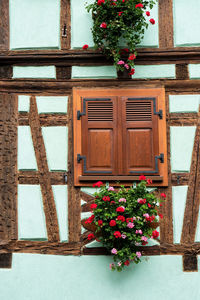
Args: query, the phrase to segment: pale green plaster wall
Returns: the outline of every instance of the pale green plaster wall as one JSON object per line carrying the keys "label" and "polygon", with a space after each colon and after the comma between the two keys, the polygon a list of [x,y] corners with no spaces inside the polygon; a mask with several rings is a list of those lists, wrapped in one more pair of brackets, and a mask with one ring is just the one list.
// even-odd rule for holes
{"label": "pale green plaster wall", "polygon": [[169,109],[171,113],[190,113],[188,112],[195,113],[195,112],[197,113],[199,109],[200,99],[200,95],[196,95],[170,95],[169,98]]}
{"label": "pale green plaster wall", "polygon": [[68,97],[62,96],[40,96],[36,98],[38,110],[39,113],[61,113],[66,114],[67,112]]}
{"label": "pale green plaster wall", "polygon": [[18,98],[18,111],[21,112],[29,112],[30,100],[30,96],[23,95],[19,95]]}
{"label": "pale green plaster wall", "polygon": [[171,154],[171,168],[172,172],[189,172],[191,163],[192,153],[196,128],[196,126],[171,126],[170,131]]}
{"label": "pale green plaster wall", "polygon": [[192,79],[200,79],[200,64],[189,64],[189,77]]}
{"label": "pale green plaster wall", "polygon": [[[90,48],[91,47],[95,46],[94,45],[91,32],[92,22],[91,14],[87,13],[87,12],[85,8],[85,3],[87,2],[89,4],[94,2],[94,0],[81,1],[79,0],[71,0],[71,31],[72,35],[71,42],[71,47],[74,48],[79,48],[83,46],[84,44],[88,44]],[[151,17],[152,17],[156,20],[156,24],[152,25],[150,24],[148,29],[145,34],[144,38],[141,44],[142,47],[157,47],[158,45],[158,7],[157,4],[151,12]]]}
{"label": "pale green plaster wall", "polygon": [[159,78],[175,78],[175,65],[171,64],[164,64],[162,65],[136,65],[135,68],[135,73],[132,77],[133,79],[136,78],[142,78],[140,79],[150,78],[154,79]]}
{"label": "pale green plaster wall", "polygon": [[117,76],[116,68],[113,66],[91,66],[87,67],[83,66],[72,66],[72,78],[109,78],[116,78]]}
{"label": "pale green plaster wall", "polygon": [[68,128],[64,126],[52,126],[48,127],[42,127],[42,132],[44,140],[46,150],[48,165],[50,170],[53,171],[67,171],[68,167]]}
{"label": "pale green plaster wall", "polygon": [[200,33],[199,35],[200,21],[199,15],[200,7],[200,1],[198,0],[173,0],[174,12],[174,42],[175,46],[200,46]]}
{"label": "pale green plaster wall", "polygon": [[39,185],[23,185],[19,184],[18,187],[18,238],[24,240],[22,239],[31,240],[46,240],[47,238],[45,219],[43,207],[43,203],[42,199],[41,190]]}
{"label": "pale green plaster wall", "polygon": [[18,66],[14,66],[13,69],[13,78],[45,78],[56,79],[56,71],[55,66],[24,66],[26,67]]}
{"label": "pale green plaster wall", "polygon": [[18,0],[9,0],[10,26],[10,49],[43,49],[45,48],[58,49],[60,46],[60,0]]}
{"label": "pale green plaster wall", "polygon": [[134,300],[147,300],[151,299],[158,300],[196,300],[200,298],[200,291],[199,286],[200,276],[200,272],[184,273],[182,270],[182,256],[159,256],[149,257],[148,261],[127,267],[123,273],[111,272],[108,267],[109,263],[112,261],[110,256],[57,256],[33,254],[13,254],[13,265],[11,270],[0,269],[0,287],[2,300],[78,300],[112,300],[116,299],[121,300],[129,299]]}

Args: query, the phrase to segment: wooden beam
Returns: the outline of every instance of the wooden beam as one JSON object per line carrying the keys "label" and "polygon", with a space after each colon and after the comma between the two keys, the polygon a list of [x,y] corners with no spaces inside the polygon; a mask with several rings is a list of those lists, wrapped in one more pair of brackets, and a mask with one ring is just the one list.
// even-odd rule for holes
{"label": "wooden beam", "polygon": [[61,0],[60,17],[60,33],[61,49],[63,50],[70,49],[71,45],[71,15],[70,0]]}
{"label": "wooden beam", "polygon": [[9,48],[9,0],[2,0],[4,1],[0,1],[0,50],[8,50]]}
{"label": "wooden beam", "polygon": [[39,117],[37,109],[36,98],[31,96],[30,105],[30,111],[29,118],[32,136],[35,153],[39,172],[39,180],[41,187],[45,215],[46,221],[48,240],[51,241],[59,241],[59,231],[57,215],[51,183],[51,180],[49,176],[49,172],[47,160],[45,147],[41,129],[40,124]]}
{"label": "wooden beam", "polygon": [[174,44],[173,37],[173,1],[171,0],[159,0],[159,45],[160,48],[173,48]]}
{"label": "wooden beam", "polygon": [[188,254],[184,254],[183,257],[183,271],[186,272],[193,272],[198,271],[198,266],[197,255],[193,254],[194,255]]}
{"label": "wooden beam", "polygon": [[182,80],[187,79],[189,79],[189,75],[188,64],[177,64],[176,67],[176,79]]}
{"label": "wooden beam", "polygon": [[0,254],[0,270],[1,268],[6,269],[10,269],[12,266],[12,253],[4,253]]}
{"label": "wooden beam", "polygon": [[[68,124],[68,118],[67,114],[39,114],[39,121],[41,126],[67,126]],[[18,114],[19,125],[22,126],[24,125],[27,126],[29,125],[29,113],[28,113],[23,112]]]}
{"label": "wooden beam", "polygon": [[[39,172],[33,171],[19,171],[18,174],[18,178],[19,184],[39,184],[39,176],[40,178]],[[48,175],[49,178],[50,176],[51,184],[52,185],[65,185],[66,183],[64,177],[65,175],[68,176],[68,172],[49,172]]]}
{"label": "wooden beam", "polygon": [[17,167],[16,169],[17,163],[17,113],[18,109],[17,104],[17,97],[11,94],[0,94],[0,240],[8,240],[17,238]]}

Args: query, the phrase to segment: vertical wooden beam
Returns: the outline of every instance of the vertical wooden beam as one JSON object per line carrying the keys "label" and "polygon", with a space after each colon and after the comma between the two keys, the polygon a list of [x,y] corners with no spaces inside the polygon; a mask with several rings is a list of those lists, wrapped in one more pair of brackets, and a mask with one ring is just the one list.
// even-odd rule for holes
{"label": "vertical wooden beam", "polygon": [[6,269],[8,268],[9,270],[12,266],[12,253],[2,253],[4,254],[0,254],[0,268],[5,268],[3,269],[7,268]]}
{"label": "vertical wooden beam", "polygon": [[71,13],[70,0],[61,0],[60,19],[60,33],[61,49],[63,50],[70,49],[71,47]]}
{"label": "vertical wooden beam", "polygon": [[70,66],[56,66],[56,78],[59,80],[67,80],[71,79],[71,77],[72,67]]}
{"label": "vertical wooden beam", "polygon": [[173,34],[173,0],[159,0],[159,45],[160,48],[172,48],[174,47]]}
{"label": "vertical wooden beam", "polygon": [[6,240],[17,239],[17,121],[18,114],[17,105],[17,99],[14,95],[10,94],[0,94],[0,240]]}
{"label": "vertical wooden beam", "polygon": [[194,254],[190,254],[190,253],[188,254],[184,254],[183,257],[183,271],[188,272],[193,272],[198,271],[198,269],[197,256]]}
{"label": "vertical wooden beam", "polygon": [[31,129],[32,137],[38,166],[39,176],[39,180],[41,187],[44,209],[46,220],[48,239],[50,241],[60,241],[59,235],[59,231],[57,215],[51,183],[51,177],[50,179],[46,154],[44,142],[42,134],[37,107],[36,101],[36,97],[31,97],[30,108],[29,120]]}
{"label": "vertical wooden beam", "polygon": [[0,50],[8,50],[9,48],[9,0],[4,0],[0,1]]}
{"label": "vertical wooden beam", "polygon": [[189,77],[188,64],[176,64],[176,79],[181,80],[185,80],[189,79]]}

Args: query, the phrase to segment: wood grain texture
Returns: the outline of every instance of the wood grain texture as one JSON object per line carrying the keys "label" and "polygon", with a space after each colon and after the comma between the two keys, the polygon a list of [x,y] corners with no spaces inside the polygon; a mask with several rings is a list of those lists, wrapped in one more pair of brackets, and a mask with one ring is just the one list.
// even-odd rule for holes
{"label": "wood grain texture", "polygon": [[[41,126],[67,126],[68,124],[68,118],[67,114],[55,114],[51,113],[53,114],[39,114],[39,121]],[[19,125],[21,126],[25,125],[28,126],[29,124],[29,114],[25,112],[20,112],[18,115]]]}
{"label": "wood grain texture", "polygon": [[45,215],[46,221],[48,240],[51,241],[59,241],[59,231],[57,215],[56,210],[53,193],[51,184],[51,180],[49,176],[49,172],[44,142],[40,125],[39,117],[37,109],[36,98],[32,96],[30,102],[30,111],[29,118],[32,136],[35,153],[39,172],[39,182],[41,186],[42,195]]}
{"label": "wood grain texture", "polygon": [[56,76],[57,80],[67,80],[71,79],[72,69],[72,68],[70,65],[69,67],[65,66],[56,66]]}
{"label": "wood grain texture", "polygon": [[2,253],[4,254],[0,254],[0,270],[1,268],[6,269],[10,269],[12,266],[12,253]]}
{"label": "wood grain texture", "polygon": [[9,0],[2,0],[4,1],[0,1],[0,50],[8,50],[9,48]]}
{"label": "wood grain texture", "polygon": [[194,255],[188,254],[184,254],[183,257],[183,271],[187,272],[191,272],[198,271],[198,262],[197,257],[194,253]]}
{"label": "wood grain texture", "polygon": [[176,79],[182,80],[187,79],[189,79],[189,75],[188,64],[176,64]]}
{"label": "wood grain texture", "polygon": [[[39,184],[39,172],[33,171],[18,171],[18,180],[19,184]],[[65,185],[66,183],[64,177],[65,175],[68,176],[68,172],[49,172],[48,175],[49,178],[50,176],[51,185]]]}
{"label": "wood grain texture", "polygon": [[200,147],[200,118],[199,118],[195,136],[193,151],[191,163],[189,182],[185,211],[184,216],[183,226],[181,238],[181,243],[185,243],[189,244],[193,242],[195,238],[198,217],[199,211],[200,195],[199,191],[200,187],[200,176],[199,172],[200,168],[200,155],[199,151]]}
{"label": "wood grain texture", "polygon": [[160,48],[173,48],[174,44],[173,39],[173,1],[171,0],[159,0],[159,45]]}
{"label": "wood grain texture", "polygon": [[71,45],[71,15],[70,0],[61,0],[60,17],[60,33],[61,49],[63,50],[70,49]]}
{"label": "wood grain texture", "polygon": [[13,75],[13,70],[12,66],[0,66],[0,78],[3,79],[11,79]]}
{"label": "wood grain texture", "polygon": [[0,167],[0,232],[0,239],[8,240],[17,238],[17,99],[14,95],[10,94],[0,94]]}

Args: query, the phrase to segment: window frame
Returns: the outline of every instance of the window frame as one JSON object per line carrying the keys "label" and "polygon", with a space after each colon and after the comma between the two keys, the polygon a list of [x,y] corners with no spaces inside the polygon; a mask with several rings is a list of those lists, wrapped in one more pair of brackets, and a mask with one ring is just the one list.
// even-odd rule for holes
{"label": "window frame", "polygon": [[157,111],[162,110],[163,114],[162,119],[159,119],[158,126],[158,143],[159,153],[164,153],[164,163],[159,163],[159,176],[155,176],[147,175],[146,174],[147,178],[154,179],[154,182],[150,185],[155,186],[167,186],[168,184],[167,150],[166,125],[165,106],[165,92],[164,88],[151,88],[145,87],[141,88],[97,88],[73,88],[73,122],[74,144],[74,186],[91,186],[94,182],[99,180],[112,182],[112,185],[119,186],[119,183],[116,182],[120,180],[124,180],[120,183],[126,186],[130,186],[133,182],[139,180],[139,175],[135,176],[125,175],[127,176],[116,176],[112,175],[108,176],[103,175],[97,176],[98,175],[85,176],[85,180],[81,181],[79,179],[82,174],[82,162],[77,160],[77,155],[82,153],[82,132],[81,117],[78,121],[77,112],[82,110],[81,98],[86,97],[90,98],[94,97],[112,97],[117,96],[122,97],[126,96],[137,97],[156,97],[158,101],[156,101]]}

